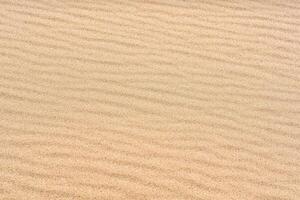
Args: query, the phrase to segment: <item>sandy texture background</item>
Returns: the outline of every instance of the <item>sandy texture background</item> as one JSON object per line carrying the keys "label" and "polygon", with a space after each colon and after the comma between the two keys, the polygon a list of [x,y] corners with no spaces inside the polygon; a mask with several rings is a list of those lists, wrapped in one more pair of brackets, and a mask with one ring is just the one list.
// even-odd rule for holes
{"label": "sandy texture background", "polygon": [[205,200],[300,200],[300,0],[185,0],[77,0],[0,0],[0,199],[33,200],[95,199],[182,200],[194,199]]}

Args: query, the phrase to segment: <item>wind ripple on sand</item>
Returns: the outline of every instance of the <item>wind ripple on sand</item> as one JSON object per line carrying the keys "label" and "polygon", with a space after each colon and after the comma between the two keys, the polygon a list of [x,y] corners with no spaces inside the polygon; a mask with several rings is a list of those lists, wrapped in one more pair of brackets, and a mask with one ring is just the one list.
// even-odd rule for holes
{"label": "wind ripple on sand", "polygon": [[149,0],[113,1],[34,0],[28,1],[0,0],[0,199],[206,199],[300,200],[300,16],[300,3],[294,0],[283,1],[279,0],[213,1]]}

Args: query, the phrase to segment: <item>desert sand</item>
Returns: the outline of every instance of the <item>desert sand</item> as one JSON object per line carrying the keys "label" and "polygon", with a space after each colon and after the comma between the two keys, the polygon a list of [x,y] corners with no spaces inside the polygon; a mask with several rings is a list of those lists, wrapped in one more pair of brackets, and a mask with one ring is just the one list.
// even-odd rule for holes
{"label": "desert sand", "polygon": [[300,200],[300,0],[165,0],[0,0],[0,200],[35,200],[86,200],[90,199],[168,200]]}

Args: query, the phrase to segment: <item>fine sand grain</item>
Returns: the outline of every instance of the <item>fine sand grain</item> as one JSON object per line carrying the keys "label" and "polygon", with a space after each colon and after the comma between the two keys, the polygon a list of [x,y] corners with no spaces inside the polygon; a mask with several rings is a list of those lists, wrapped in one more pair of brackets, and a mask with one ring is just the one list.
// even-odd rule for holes
{"label": "fine sand grain", "polygon": [[60,0],[0,0],[0,200],[107,200],[195,200],[300,200],[300,0]]}

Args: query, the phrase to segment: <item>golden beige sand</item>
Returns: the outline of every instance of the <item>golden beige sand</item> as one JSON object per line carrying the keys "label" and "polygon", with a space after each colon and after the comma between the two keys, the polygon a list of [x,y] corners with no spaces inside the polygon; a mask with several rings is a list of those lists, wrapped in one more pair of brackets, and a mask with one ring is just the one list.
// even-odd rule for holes
{"label": "golden beige sand", "polygon": [[300,0],[165,0],[0,0],[0,200],[35,200],[70,200],[101,199],[118,200],[123,199],[154,200],[300,200]]}

